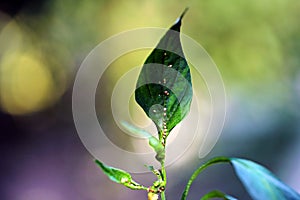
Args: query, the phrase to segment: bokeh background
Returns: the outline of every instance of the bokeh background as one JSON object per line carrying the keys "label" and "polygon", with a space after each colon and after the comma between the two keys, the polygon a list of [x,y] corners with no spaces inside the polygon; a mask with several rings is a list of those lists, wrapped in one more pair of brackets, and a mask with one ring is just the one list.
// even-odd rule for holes
{"label": "bokeh background", "polygon": [[[144,192],[132,191],[109,181],[95,165],[91,156],[82,144],[78,136],[73,122],[71,104],[73,82],[77,71],[85,56],[100,42],[119,32],[142,27],[169,27],[186,6],[191,7],[184,19],[182,31],[200,43],[208,52],[219,68],[224,80],[227,96],[227,117],[223,132],[213,151],[204,159],[191,159],[188,154],[179,167],[170,168],[167,195],[168,199],[178,199],[191,173],[201,162],[217,155],[236,156],[247,158],[263,164],[270,169],[287,184],[300,192],[300,64],[300,0],[264,0],[242,1],[237,0],[183,1],[170,0],[162,1],[124,1],[93,0],[89,1],[53,0],[14,0],[0,2],[0,146],[1,150],[0,171],[0,200],[63,200],[67,199],[80,200],[117,199],[145,199]],[[194,199],[213,189],[218,189],[243,199],[250,199],[228,165],[219,165],[205,171],[193,185],[189,198]],[[116,62],[120,67],[110,68],[101,82],[107,90],[96,98],[98,102],[110,97],[114,83],[132,66],[142,64],[149,51],[142,51],[138,55],[125,58],[126,66],[122,68],[122,62]],[[148,174],[135,174],[134,179],[149,185],[154,178]],[[105,113],[111,112],[98,107],[98,112]],[[102,122],[109,114],[100,116]]]}

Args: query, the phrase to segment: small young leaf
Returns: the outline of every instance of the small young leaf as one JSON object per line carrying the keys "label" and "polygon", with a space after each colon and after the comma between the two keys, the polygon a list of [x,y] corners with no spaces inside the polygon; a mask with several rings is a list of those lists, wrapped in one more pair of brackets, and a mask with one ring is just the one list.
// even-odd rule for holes
{"label": "small young leaf", "polygon": [[264,167],[260,165],[249,160],[242,159],[236,158],[231,158],[231,163],[234,168],[237,175],[243,184],[250,195],[254,200],[260,200],[264,199],[273,200],[300,200],[300,195],[292,189],[280,181],[277,177]]}
{"label": "small young leaf", "polygon": [[148,169],[150,171],[155,175],[157,176],[158,180],[161,180],[162,182],[162,176],[160,171],[156,169],[152,166],[145,165]]}
{"label": "small young leaf", "polygon": [[137,102],[148,116],[155,124],[158,129],[160,141],[165,142],[165,138],[174,127],[186,116],[189,111],[193,93],[189,66],[184,56],[180,40],[180,33],[181,21],[185,11],[176,22],[166,33],[161,39],[156,47],[147,58],[140,73],[137,83],[135,93],[135,98]]}
{"label": "small young leaf", "polygon": [[95,160],[96,164],[98,164],[102,170],[104,174],[106,174],[110,180],[123,185],[131,189],[136,190],[147,190],[147,188],[139,184],[132,180],[132,178],[130,174],[122,170],[116,168],[110,167],[104,164],[98,160]]}
{"label": "small young leaf", "polygon": [[223,193],[223,192],[216,190],[214,190],[204,195],[200,200],[207,200],[215,198],[222,198],[224,200],[237,200],[237,199],[229,195]]}
{"label": "small young leaf", "polygon": [[123,127],[131,133],[138,137],[142,137],[141,136],[145,138],[148,138],[152,136],[150,133],[145,130],[140,128],[128,123],[129,122],[123,121],[120,122],[120,123],[122,126]]}
{"label": "small young leaf", "polygon": [[121,121],[121,125],[125,128],[132,133],[136,134],[138,136],[142,136],[147,138],[149,142],[149,146],[151,146],[154,150],[156,153],[156,154],[155,158],[161,163],[162,163],[165,157],[165,149],[164,147],[159,140],[146,131],[137,127],[134,126],[128,123],[123,121],[122,123]]}

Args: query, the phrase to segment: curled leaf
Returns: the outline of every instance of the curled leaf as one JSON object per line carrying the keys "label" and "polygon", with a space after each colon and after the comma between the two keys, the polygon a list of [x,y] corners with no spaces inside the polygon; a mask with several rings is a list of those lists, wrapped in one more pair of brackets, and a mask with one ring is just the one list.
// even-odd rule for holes
{"label": "curled leaf", "polygon": [[107,175],[109,179],[115,182],[123,185],[131,189],[136,190],[147,190],[147,188],[139,184],[132,180],[132,178],[130,174],[120,169],[115,168],[108,166],[104,164],[98,160],[95,160],[95,163],[99,165],[103,172],[103,173]]}

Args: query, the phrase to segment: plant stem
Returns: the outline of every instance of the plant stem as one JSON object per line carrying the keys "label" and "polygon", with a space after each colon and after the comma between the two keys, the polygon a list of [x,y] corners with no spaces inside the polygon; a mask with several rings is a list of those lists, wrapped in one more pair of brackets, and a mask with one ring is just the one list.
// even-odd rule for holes
{"label": "plant stem", "polygon": [[[161,168],[162,167],[161,169],[163,181],[164,181],[164,186],[166,190],[167,178],[166,171],[164,162],[165,160],[162,162]],[[162,191],[161,194],[161,200],[166,200],[165,193],[165,191]]]}
{"label": "plant stem", "polygon": [[188,182],[182,195],[181,200],[186,200],[186,198],[187,196],[192,183],[194,183],[193,182],[203,170],[207,168],[208,166],[219,163],[226,163],[230,162],[230,159],[226,157],[217,157],[208,161],[199,167],[192,175]]}
{"label": "plant stem", "polygon": [[165,164],[163,163],[161,167],[163,168],[161,168],[162,172],[162,176],[165,186],[167,183],[167,177],[166,173]]}
{"label": "plant stem", "polygon": [[162,193],[161,191],[161,200],[166,200],[165,194],[164,190]]}

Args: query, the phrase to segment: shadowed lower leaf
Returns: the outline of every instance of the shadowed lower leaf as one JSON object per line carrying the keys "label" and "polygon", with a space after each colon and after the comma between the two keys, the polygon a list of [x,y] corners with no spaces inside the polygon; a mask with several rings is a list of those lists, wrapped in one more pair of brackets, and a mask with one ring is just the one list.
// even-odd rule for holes
{"label": "shadowed lower leaf", "polygon": [[279,180],[274,174],[264,167],[256,163],[249,160],[236,158],[231,158],[231,163],[233,166],[237,175],[243,184],[250,195],[254,200],[260,200],[264,199],[273,200],[300,200],[300,195],[292,189]]}
{"label": "shadowed lower leaf", "polygon": [[[252,198],[254,200],[300,200],[300,195],[295,191],[291,188],[279,180],[274,174],[264,167],[252,161],[244,159],[237,158],[217,157],[208,161],[199,167],[193,174],[189,180],[182,195],[181,200],[186,200],[192,183],[198,176],[201,172],[210,166],[215,164],[226,163],[230,163],[233,167],[235,171],[237,176],[241,181]],[[221,193],[216,193],[208,193],[208,198],[211,195],[217,195]],[[234,198],[227,195],[226,198]]]}

